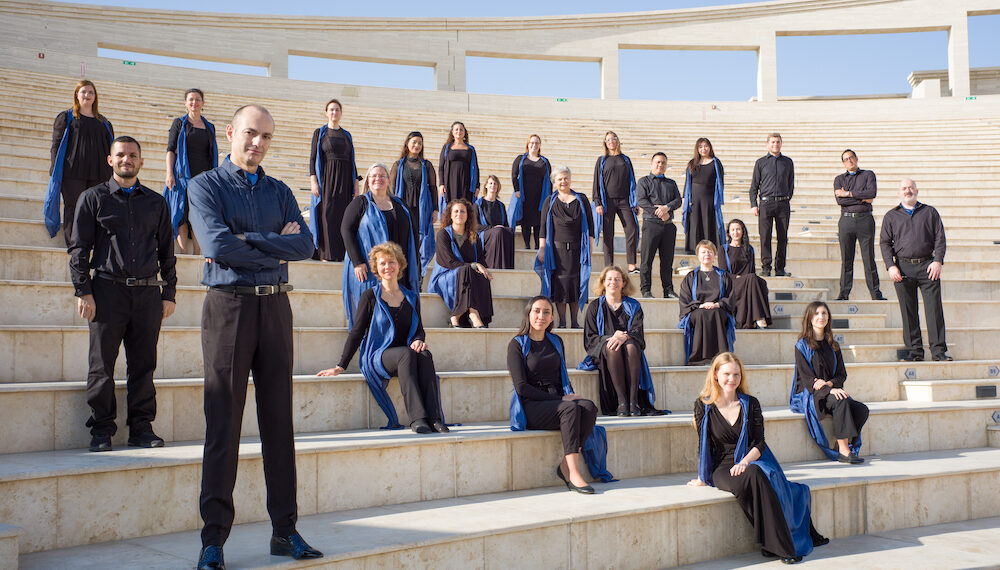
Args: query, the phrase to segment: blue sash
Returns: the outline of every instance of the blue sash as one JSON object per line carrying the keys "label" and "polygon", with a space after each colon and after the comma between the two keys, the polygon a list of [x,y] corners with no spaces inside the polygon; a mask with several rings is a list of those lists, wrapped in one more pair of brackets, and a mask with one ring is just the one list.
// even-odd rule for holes
{"label": "blue sash", "polygon": [[[713,200],[719,244],[727,244],[725,226],[722,213],[722,207],[724,204],[724,181],[718,170],[718,159],[713,158],[712,164],[716,171],[714,197]],[[689,169],[686,173],[684,196],[684,209],[682,215],[682,222],[685,228],[685,233],[689,233],[689,228],[687,223],[687,219],[692,207],[691,197],[692,187],[692,177]],[[745,235],[743,239],[747,239]]]}
{"label": "blue sash", "polygon": [[[551,297],[551,276],[555,267],[554,248],[552,239],[553,233],[552,209],[558,199],[558,192],[553,192],[549,199],[549,209],[547,217],[544,221],[546,229],[546,237],[544,251],[544,262],[540,262],[536,256],[534,263],[534,271],[539,275],[541,282],[541,290],[540,294],[547,297]],[[591,263],[590,230],[587,223],[586,213],[583,209],[582,195],[574,191],[575,196],[581,207],[581,248],[579,261],[580,267],[580,286],[579,307],[585,307],[588,299],[589,283],[591,272]]]}
{"label": "blue sash", "polygon": [[[448,269],[436,263],[429,280],[428,285],[428,292],[438,294],[442,299],[450,311],[454,311],[457,279],[457,273],[461,266],[452,269]],[[451,239],[450,240],[452,252],[458,260],[464,260],[455,241],[452,227],[448,225],[445,229]],[[476,257],[473,262],[478,262],[478,251],[473,243]]]}
{"label": "blue sash", "polygon": [[[315,247],[318,247],[319,238],[317,222],[317,218],[321,201],[321,196],[316,196],[311,194],[309,226],[312,233]],[[320,130],[317,140],[317,144],[315,164],[315,171],[319,185],[322,187],[322,154],[320,146],[324,137],[328,130],[328,125],[323,125]],[[341,128],[348,141],[350,149],[350,160],[352,172],[352,188],[357,178],[357,172],[355,158],[355,153],[352,136],[346,129]],[[339,231],[339,228],[334,228],[333,231]],[[322,196],[322,188],[320,193]],[[328,227],[327,231],[331,231]]]}
{"label": "blue sash", "polygon": [[[419,251],[420,259],[420,276],[425,275],[427,266],[435,251],[435,234],[433,226],[433,201],[428,183],[427,168],[427,160],[421,160],[421,184],[419,196],[419,229],[418,233],[420,241]],[[405,187],[402,173],[407,158],[401,158],[397,164],[397,175],[395,189],[395,197],[403,198]]]}
{"label": "blue sash", "polygon": [[[515,193],[512,196],[509,209],[510,210],[509,225],[513,229],[523,217],[523,205],[525,201],[524,190],[523,167],[524,162],[528,157],[528,153],[524,153],[521,157],[518,167],[518,184],[514,189]],[[539,203],[539,211],[541,211],[552,190],[550,173],[551,169],[549,161],[544,157],[540,155],[539,159],[545,163],[545,175],[542,184],[541,193]]]}
{"label": "blue sash", "polygon": [[[471,152],[470,169],[470,186],[468,190],[469,194],[474,196],[476,189],[476,182],[478,178],[478,164],[476,151],[473,145],[466,143]],[[439,196],[439,211],[444,212],[447,206],[447,192]],[[441,169],[443,172],[449,150],[451,145],[446,144],[444,148],[444,159],[442,160]],[[446,183],[446,179],[438,182],[443,185]]]}
{"label": "blue sash", "polygon": [[[643,349],[640,353],[642,357],[639,390],[646,392],[651,407],[655,401],[655,392],[647,360]],[[631,325],[636,314],[641,307],[640,303],[636,299],[623,295],[622,302],[628,317],[628,326],[631,330]],[[605,296],[603,295],[598,298],[597,321],[597,329],[602,335],[605,330],[604,310]],[[597,366],[592,356],[588,355],[585,359],[580,362],[577,369],[591,371],[596,370]],[[670,413],[669,409],[664,412]]]}
{"label": "blue sash", "polygon": [[[789,409],[795,413],[804,414],[810,436],[825,455],[832,460],[838,460],[839,450],[831,449],[828,440],[819,420],[813,396],[806,390],[799,390],[797,379],[797,366],[793,366],[793,376],[789,399]],[[795,346],[796,350],[803,355],[815,377],[815,371],[812,361],[815,351],[810,347],[805,338],[800,338]],[[860,434],[848,444],[852,453],[858,454],[862,445]],[[836,352],[834,351],[835,367],[836,369]]]}
{"label": "blue sash", "polygon": [[[192,177],[187,152],[186,134],[185,127],[188,121],[188,115],[186,114],[179,120],[181,121],[176,150],[176,156],[173,167],[173,174],[176,182],[173,188],[164,186],[163,195],[167,202],[170,212],[174,238],[178,235],[180,223],[186,206],[187,198],[186,194],[188,183]],[[213,168],[218,166],[218,151],[215,128],[213,124],[206,119],[202,119],[210,135],[212,164]]]}
{"label": "blue sash", "polygon": [[[811,519],[811,499],[810,490],[807,485],[788,481],[780,465],[766,444],[759,460],[750,463],[756,465],[765,473],[778,499],[793,542],[796,556],[806,556],[814,549],[809,531]],[[709,409],[707,405],[700,427],[699,466],[699,479],[708,485],[715,486],[712,477],[713,467],[709,443],[708,426]],[[741,430],[734,456],[734,461],[739,463],[748,453],[749,395],[739,393],[738,397],[743,418]]]}
{"label": "blue sash", "polygon": [[[389,241],[387,223],[384,215],[377,207],[369,192],[365,197],[367,201],[367,209],[360,222],[357,237],[363,254],[367,255],[374,246]],[[354,273],[354,264],[347,255],[343,264],[342,292],[346,319],[349,328],[353,326],[353,313],[362,292],[373,287],[378,282],[374,274],[369,268],[367,280],[363,283],[359,282]],[[414,240],[410,238],[404,250],[407,256],[406,275],[400,278],[401,286],[412,291],[419,291],[420,273]],[[391,197],[392,202],[399,204],[409,220],[409,209],[396,197]],[[417,311],[417,304],[413,307]]]}
{"label": "blue sash", "polygon": [[[734,273],[731,267],[731,264],[729,252],[731,243],[723,243],[721,247],[724,253],[723,259],[724,257],[726,265],[725,270],[731,273]],[[750,255],[750,273],[755,273],[755,251],[753,247],[749,245]]]}
{"label": "blue sash", "polygon": [[[582,454],[589,471],[594,478],[606,482],[614,481],[613,475],[608,471],[606,466],[607,444],[606,431],[603,426],[595,425],[590,435],[583,446]],[[526,417],[521,402],[515,390],[510,401],[510,430],[515,431],[526,431]],[[568,395],[574,393],[568,377],[561,340],[554,334],[546,332],[546,339],[553,345],[560,357],[562,386],[564,393]],[[530,348],[529,336],[525,334],[515,337],[522,349],[522,358],[526,358]]]}
{"label": "blue sash", "polygon": [[[678,329],[684,330],[684,341],[685,365],[689,360],[692,347],[693,337],[694,332],[690,320],[690,311],[678,322]],[[728,351],[732,352],[734,350],[735,336],[735,320],[733,316],[727,313],[726,332]],[[725,272],[717,267],[712,267],[720,279],[720,291],[719,298],[725,297],[725,286],[723,277]],[[696,294],[699,279],[696,273],[692,278],[691,294],[693,300],[698,299]],[[700,269],[695,269],[696,272]]]}
{"label": "blue sash", "polygon": [[[60,207],[62,179],[70,126],[74,118],[72,109],[67,109],[66,114],[66,127],[59,145],[43,206],[43,215],[46,228],[51,238],[58,233],[61,223],[61,216]],[[112,129],[108,123],[102,120],[109,134],[109,138],[112,142],[114,138]]]}
{"label": "blue sash", "polygon": [[[637,208],[636,182],[631,161],[627,155],[621,154],[625,161],[628,167],[629,181],[629,202],[631,208]],[[600,164],[598,176],[599,190],[602,206],[607,210],[607,200],[603,177],[604,167],[607,156],[600,157]],[[596,206],[593,206],[594,210],[594,218],[596,227],[595,239],[599,238],[601,230],[603,226],[603,215],[597,213]]]}

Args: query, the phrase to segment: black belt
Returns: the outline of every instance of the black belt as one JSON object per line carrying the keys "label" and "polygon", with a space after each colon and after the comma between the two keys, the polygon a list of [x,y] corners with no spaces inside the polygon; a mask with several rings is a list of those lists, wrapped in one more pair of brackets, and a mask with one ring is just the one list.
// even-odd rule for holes
{"label": "black belt", "polygon": [[909,258],[897,257],[898,261],[907,263],[912,264],[919,264],[927,261],[933,258],[928,256],[929,257],[913,258]]}
{"label": "black belt", "polygon": [[842,212],[842,216],[847,217],[856,217],[871,216],[873,212]]}
{"label": "black belt", "polygon": [[165,286],[166,282],[153,278],[148,278],[142,279],[130,277],[128,278],[122,278],[101,272],[96,272],[96,276],[106,280],[125,285],[129,287]]}
{"label": "black belt", "polygon": [[570,252],[574,247],[579,247],[579,244],[575,242],[561,242],[553,241],[554,248],[559,249],[564,249]]}
{"label": "black belt", "polygon": [[785,196],[761,196],[759,201],[787,201],[791,199],[791,197]]}
{"label": "black belt", "polygon": [[293,286],[289,284],[282,284],[280,285],[237,286],[220,285],[218,286],[212,286],[211,289],[222,292],[240,295],[255,296],[268,296],[293,290]]}

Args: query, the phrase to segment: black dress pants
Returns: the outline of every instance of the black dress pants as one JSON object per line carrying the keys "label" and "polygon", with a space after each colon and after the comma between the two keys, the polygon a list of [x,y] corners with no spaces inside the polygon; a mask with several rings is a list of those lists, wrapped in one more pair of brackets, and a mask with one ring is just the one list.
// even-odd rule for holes
{"label": "black dress pants", "polygon": [[594,427],[598,411],[596,406],[592,401],[584,399],[564,400],[531,400],[523,399],[522,404],[525,412],[527,429],[550,430],[560,430],[565,455],[579,453]]}
{"label": "black dress pants", "polygon": [[832,416],[834,437],[838,439],[852,439],[860,435],[862,428],[869,416],[869,408],[863,403],[850,398],[838,399],[833,394],[828,394],[823,402],[827,412]]}
{"label": "black dress pants", "polygon": [[257,297],[208,290],[204,301],[202,321],[202,342],[204,358],[206,434],[200,507],[204,525],[201,533],[203,546],[224,544],[230,532],[234,517],[233,490],[236,478],[240,435],[249,373],[253,373],[267,497],[267,508],[275,535],[286,536],[294,532],[297,519],[295,456],[292,416],[292,389],[291,376],[293,357],[292,314],[286,293]]}
{"label": "black dress pants", "polygon": [[69,246],[70,241],[74,224],[75,212],[77,203],[80,196],[86,189],[106,181],[107,180],[94,180],[67,178],[63,178],[61,185],[61,194],[63,202],[63,226],[64,236],[67,246]]}
{"label": "black dress pants", "polygon": [[603,237],[605,267],[614,264],[614,223],[616,214],[621,221],[624,227],[626,242],[626,248],[627,264],[636,265],[636,254],[638,242],[638,229],[637,220],[628,198],[616,199],[608,197],[607,202],[604,206],[603,223],[602,227]]}
{"label": "black dress pants", "polygon": [[640,292],[645,293],[651,293],[652,266],[654,257],[659,253],[659,262],[660,278],[664,295],[673,290],[672,279],[672,266],[677,233],[676,226],[671,222],[661,222],[645,219],[643,223],[641,237]]}
{"label": "black dress pants", "polygon": [[440,388],[431,353],[427,350],[417,353],[407,346],[401,346],[385,349],[382,354],[382,363],[387,373],[397,377],[410,423],[419,419],[425,419],[429,422],[442,420],[440,405]]}
{"label": "black dress pants", "polygon": [[784,200],[780,201],[770,199],[759,202],[758,226],[761,243],[761,266],[763,271],[770,271],[772,267],[772,250],[771,245],[772,227],[776,227],[777,239],[777,245],[773,267],[776,272],[784,272],[786,264],[788,232],[790,220],[790,200]]}
{"label": "black dress pants", "polygon": [[127,362],[127,422],[131,435],[137,435],[149,429],[156,416],[155,388],[153,382],[153,373],[156,367],[156,350],[162,317],[162,300],[160,287],[129,287],[96,276],[91,283],[96,309],[95,318],[90,324],[89,370],[87,382],[87,400],[93,414],[86,423],[93,435],[114,435],[118,429],[115,422],[117,407],[114,386],[114,370],[120,347],[124,344]]}
{"label": "black dress pants", "polygon": [[853,282],[855,251],[855,242],[860,245],[866,283],[873,299],[881,296],[879,281],[874,255],[875,221],[871,213],[861,213],[855,216],[841,215],[838,227],[838,232],[842,261],[842,265],[839,296],[847,298],[852,290]]}
{"label": "black dress pants", "polygon": [[941,295],[941,280],[931,280],[927,274],[927,269],[932,262],[928,260],[916,265],[899,260],[898,267],[903,277],[902,282],[894,282],[902,317],[904,342],[911,355],[920,357],[924,355],[917,302],[917,291],[919,287],[923,300],[932,356],[943,355],[947,350],[945,338],[945,325]]}

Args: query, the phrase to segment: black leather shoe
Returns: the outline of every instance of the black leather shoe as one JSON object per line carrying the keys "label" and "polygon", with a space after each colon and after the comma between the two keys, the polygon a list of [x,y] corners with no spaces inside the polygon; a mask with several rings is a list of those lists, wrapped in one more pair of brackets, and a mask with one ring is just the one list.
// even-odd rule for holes
{"label": "black leather shoe", "polygon": [[164,440],[158,436],[150,429],[135,436],[130,436],[128,440],[128,446],[133,447],[156,448],[164,446]]}
{"label": "black leather shoe", "polygon": [[856,454],[850,453],[852,454],[846,456],[842,454],[838,454],[837,461],[842,463],[857,464],[863,463],[865,459],[859,458]]}
{"label": "black leather shoe", "polygon": [[425,419],[418,419],[411,423],[410,426],[412,431],[418,434],[428,434],[434,432],[433,428],[428,423]]}
{"label": "black leather shoe", "polygon": [[771,276],[771,269],[767,268],[765,268],[760,271],[759,275],[762,276],[767,277]]}
{"label": "black leather shoe", "polygon": [[651,292],[649,291],[642,291],[641,294],[642,298],[653,298],[653,296]]}
{"label": "black leather shoe", "polygon": [[775,276],[782,276],[791,277],[792,273],[791,272],[786,270],[782,270],[780,271],[776,270],[775,272]]}
{"label": "black leather shoe", "polygon": [[849,297],[846,295],[838,295],[835,300],[838,301],[845,301],[849,300]]}
{"label": "black leather shoe", "polygon": [[112,450],[111,436],[102,434],[96,434],[92,436],[89,449],[92,452],[103,452]]}
{"label": "black leather shoe", "polygon": [[816,547],[823,546],[829,544],[830,540],[829,538],[818,534],[812,538],[813,546]]}
{"label": "black leather shoe", "polygon": [[884,297],[880,292],[872,297],[872,300],[877,301],[886,301],[889,300],[885,297]]}
{"label": "black leather shoe", "polygon": [[566,482],[568,488],[572,491],[582,494],[595,494],[595,490],[592,486],[588,485],[581,486],[579,487],[575,485],[570,481]]}
{"label": "black leather shoe", "polygon": [[446,433],[450,432],[450,430],[445,423],[444,423],[439,420],[432,423],[432,427],[436,432],[441,433]]}
{"label": "black leather shoe", "polygon": [[618,417],[626,417],[630,415],[628,405],[624,404],[619,405],[616,411]]}
{"label": "black leather shoe", "polygon": [[665,292],[664,297],[665,298],[678,298],[678,295],[672,290],[668,290],[670,291]]}
{"label": "black leather shoe", "polygon": [[567,486],[568,488],[569,484],[569,483],[565,476],[563,474],[561,470],[561,462],[556,468],[556,474],[558,478],[564,482]]}
{"label": "black leather shoe", "polygon": [[197,570],[225,570],[225,566],[222,546],[211,545],[203,547],[200,553]]}
{"label": "black leather shoe", "polygon": [[899,361],[912,362],[916,362],[923,361],[924,359],[923,355],[918,355],[910,354],[899,357]]}
{"label": "black leather shoe", "polygon": [[797,556],[793,558],[782,558],[782,563],[787,564],[795,564],[802,561],[803,556]]}
{"label": "black leather shoe", "polygon": [[944,353],[933,356],[933,360],[936,361],[953,361],[952,357],[946,353]]}
{"label": "black leather shoe", "polygon": [[313,548],[305,542],[303,538],[296,532],[286,537],[282,537],[272,536],[270,542],[270,551],[271,555],[282,556],[289,556],[295,559],[308,559],[323,558],[323,553]]}

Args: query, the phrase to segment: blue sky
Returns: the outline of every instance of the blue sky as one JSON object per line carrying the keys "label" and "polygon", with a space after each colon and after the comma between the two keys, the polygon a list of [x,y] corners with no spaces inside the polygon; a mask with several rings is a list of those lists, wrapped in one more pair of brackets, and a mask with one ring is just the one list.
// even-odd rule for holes
{"label": "blue sky", "polygon": [[[910,90],[906,78],[910,71],[947,68],[947,35],[943,32],[843,36],[778,37],[779,96],[905,93]],[[620,55],[620,97],[628,99],[679,100],[747,100],[756,93],[755,53],[749,52],[714,52],[621,50]],[[390,0],[372,3],[322,2],[314,0],[286,0],[280,4],[281,14],[353,17],[471,17],[532,16],[607,12],[609,3],[590,0],[543,2],[524,0],[508,0],[502,3],[445,1],[421,2]],[[475,57],[467,61],[467,90],[472,92],[576,98],[599,97],[599,64],[492,59]],[[328,77],[339,83],[433,89],[433,70],[425,68],[291,57],[288,70],[291,78]],[[969,18],[971,66],[1000,66],[1000,15]],[[277,2],[260,0],[173,0],[169,9],[270,14],[279,8]],[[661,1],[625,0],[613,4],[617,12],[689,8],[733,3],[714,0],[689,0]],[[165,4],[158,0],[110,0],[95,4],[156,8]],[[130,55],[102,50],[100,55],[138,61],[164,61],[152,56]],[[263,74],[261,69],[243,68],[237,72]]]}

